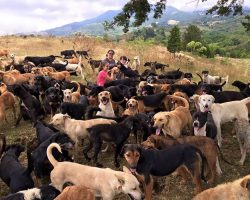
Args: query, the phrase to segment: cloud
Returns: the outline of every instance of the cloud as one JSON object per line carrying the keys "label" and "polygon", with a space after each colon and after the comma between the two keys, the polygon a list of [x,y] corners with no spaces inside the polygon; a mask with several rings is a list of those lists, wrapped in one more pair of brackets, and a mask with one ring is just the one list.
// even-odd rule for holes
{"label": "cloud", "polygon": [[[26,32],[39,31],[64,25],[70,23],[84,20],[85,19],[92,18],[97,16],[108,10],[116,10],[121,9],[124,4],[129,1],[119,0],[60,0],[0,0],[0,34],[11,34],[15,33]],[[168,0],[167,5],[171,5],[177,8],[182,10],[191,11],[195,9],[197,3],[187,3],[193,0]],[[207,2],[202,3],[201,0],[197,8],[198,9],[211,7],[217,0],[207,0]],[[156,0],[149,0],[154,3]]]}

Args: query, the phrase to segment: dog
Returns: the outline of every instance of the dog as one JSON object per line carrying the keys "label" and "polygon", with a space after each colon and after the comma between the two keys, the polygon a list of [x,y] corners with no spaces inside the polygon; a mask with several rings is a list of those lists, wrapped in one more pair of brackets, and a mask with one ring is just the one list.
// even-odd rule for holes
{"label": "dog", "polygon": [[[25,168],[19,163],[18,158],[23,150],[24,152],[24,147],[20,145],[13,144],[6,147],[5,151],[1,159],[0,166],[0,178],[6,183],[9,188],[10,186],[10,191],[13,193],[23,190],[27,189],[32,188],[34,187],[34,183],[31,176],[31,171],[32,173],[33,168],[32,164],[28,164],[28,168]],[[27,152],[28,163],[30,163],[31,155]]]}
{"label": "dog", "polygon": [[159,112],[154,115],[153,120],[154,124],[153,127],[156,128],[156,134],[159,135],[161,131],[162,130],[165,135],[169,134],[175,138],[181,137],[181,133],[184,128],[184,127],[188,126],[188,127],[191,132],[192,126],[192,118],[191,114],[189,110],[189,105],[187,101],[183,98],[181,97],[177,97],[180,98],[185,102],[185,106],[180,106],[175,109],[175,110],[167,112]]}
{"label": "dog", "polygon": [[[68,162],[59,162],[53,157],[52,153],[52,149],[56,147],[59,152],[61,152],[60,146],[56,143],[52,143],[47,149],[47,156],[54,168],[51,172],[50,177],[53,186],[60,191],[62,191],[64,183],[69,182],[75,185],[84,186],[94,191],[95,196],[101,196],[103,200],[111,200],[116,194],[123,193],[127,194],[133,198],[139,200],[143,197],[139,188],[139,183],[137,179],[131,174],[127,168],[123,167],[124,172],[115,171],[108,168],[104,169]],[[92,181],[85,181],[90,180]]]}
{"label": "dog", "polygon": [[63,91],[64,99],[63,97],[63,102],[65,102],[78,103],[80,98],[80,86],[78,82],[74,81],[71,81],[77,84],[78,85],[77,90],[78,91],[73,92],[73,88],[71,89],[67,89],[61,91]]}
{"label": "dog", "polygon": [[213,139],[216,139],[217,132],[217,128],[216,127],[211,113],[209,112],[202,112],[198,111],[194,113],[192,117],[193,117],[193,124],[192,122],[193,128],[193,132],[195,136],[205,136],[209,137]]}
{"label": "dog", "polygon": [[90,65],[93,71],[94,72],[95,72],[95,68],[99,68],[101,64],[102,60],[94,60],[91,58],[89,58],[88,62]]}
{"label": "dog", "polygon": [[51,114],[51,117],[55,114],[60,106],[61,102],[62,102],[62,98],[61,91],[58,89],[54,87],[49,87],[45,92],[45,98],[43,103],[44,105],[45,113],[47,114]]}
{"label": "dog", "polygon": [[34,188],[26,190],[23,190],[19,192],[12,194],[9,195],[5,197],[1,198],[1,200],[54,200],[60,193],[59,191],[52,186],[50,185],[46,185],[38,188]]}
{"label": "dog", "polygon": [[194,146],[200,150],[202,154],[205,158],[210,172],[211,172],[211,176],[208,181],[209,185],[213,184],[216,179],[217,175],[221,175],[222,172],[220,166],[218,156],[218,152],[216,143],[211,139],[206,137],[194,136],[188,136],[181,138],[179,138],[175,139],[169,136],[166,137],[154,135],[150,135],[147,139],[146,141],[142,142],[142,146],[147,149],[154,148],[156,148],[160,150],[162,149],[166,149],[174,145],[181,144],[189,144]]}
{"label": "dog", "polygon": [[39,100],[38,100],[33,96],[25,89],[23,85],[13,85],[9,87],[8,86],[9,91],[13,93],[15,96],[19,97],[21,101],[20,104],[20,111],[19,116],[16,122],[16,126],[17,126],[22,118],[30,118],[34,124],[38,119],[39,119],[43,118],[45,113],[43,109]]}
{"label": "dog", "polygon": [[83,120],[79,120],[71,119],[68,114],[63,114],[59,113],[59,114],[54,115],[50,123],[52,125],[59,129],[60,131],[64,132],[69,135],[70,138],[75,142],[75,146],[77,147],[78,141],[79,139],[83,139],[87,137],[88,135],[87,128],[88,128],[94,125],[101,124],[111,124],[116,123],[115,121],[106,119],[98,118],[100,119]]}
{"label": "dog", "polygon": [[127,107],[125,111],[124,110],[123,115],[133,116],[139,113],[138,106],[138,101],[134,99],[129,99],[126,104],[126,108]]}
{"label": "dog", "polygon": [[217,137],[218,145],[221,146],[222,139],[221,134],[221,124],[227,122],[231,121],[236,118],[242,118],[246,120],[249,120],[248,115],[248,109],[246,105],[246,104],[250,102],[250,97],[244,99],[240,101],[234,101],[222,103],[221,104],[217,103],[213,103],[215,98],[211,95],[201,95],[199,98],[199,105],[201,112],[204,112],[211,111],[213,119],[215,123],[217,130]]}
{"label": "dog", "polygon": [[85,119],[85,114],[87,110],[88,105],[87,103],[81,104],[83,103],[77,103],[63,102],[60,107],[60,110],[62,114],[67,114],[73,119],[80,120]]}
{"label": "dog", "polygon": [[97,157],[101,149],[103,141],[108,142],[113,142],[116,144],[115,157],[115,166],[118,168],[120,165],[118,160],[118,156],[121,152],[121,150],[124,144],[132,131],[136,131],[135,128],[135,123],[139,123],[134,117],[130,116],[120,123],[116,124],[101,124],[95,125],[89,128],[87,128],[90,144],[84,150],[84,154],[86,159],[89,161],[90,159],[87,154],[93,147],[94,145],[94,157],[93,155],[94,162],[97,167],[102,167],[102,164],[98,162]]}
{"label": "dog", "polygon": [[16,120],[16,114],[15,103],[15,99],[14,95],[7,90],[7,86],[3,83],[0,83],[0,121],[3,122],[5,120],[8,124],[8,122],[5,111],[10,108],[12,108],[12,109],[14,120]]}
{"label": "dog", "polygon": [[65,133],[58,132],[53,134],[44,141],[40,143],[38,147],[33,150],[31,154],[32,158],[31,160],[32,164],[34,167],[34,172],[37,179],[40,179],[44,177],[49,176],[50,173],[53,168],[49,162],[46,153],[47,148],[50,144],[55,142],[59,144],[63,147],[62,154],[57,151],[56,148],[53,152],[53,156],[58,160],[63,161],[73,161],[71,157],[68,154],[68,150],[69,150],[73,149],[74,143]]}
{"label": "dog", "polygon": [[70,80],[70,73],[67,71],[62,71],[60,72],[47,72],[45,75],[49,76],[54,79],[56,80],[67,81],[69,82]]}
{"label": "dog", "polygon": [[195,192],[202,192],[202,184],[201,177],[205,177],[203,175],[202,164],[203,166],[202,156],[199,150],[195,147],[191,145],[183,144],[173,146],[166,150],[159,150],[143,149],[140,145],[128,144],[124,148],[124,156],[131,170],[142,180],[145,192],[145,199],[147,200],[152,199],[153,180],[152,176],[167,176],[173,172],[179,167],[184,165],[186,170],[190,173],[196,186]]}
{"label": "dog", "polygon": [[250,196],[250,175],[248,175],[244,177],[236,180],[232,182],[230,182],[216,186],[215,188],[211,188],[204,191],[193,198],[193,200],[205,200],[203,199],[209,200],[213,200],[217,199],[222,200],[249,200]]}
{"label": "dog", "polygon": [[131,69],[134,70],[138,70],[140,66],[140,61],[139,56],[135,56],[133,59],[133,64],[132,62]]}
{"label": "dog", "polygon": [[75,50],[64,50],[60,52],[61,56],[64,56],[64,59],[70,58],[74,55],[76,58],[77,56]]}
{"label": "dog", "polygon": [[56,56],[52,55],[48,56],[41,57],[37,56],[27,56],[24,58],[24,62],[31,62],[35,64],[35,66],[43,65],[52,63],[55,60]]}
{"label": "dog", "polygon": [[109,117],[115,117],[114,108],[113,110],[111,99],[111,93],[108,91],[103,91],[98,94],[99,105],[99,109],[100,107],[101,111],[98,111],[96,115],[98,116]]}
{"label": "dog", "polygon": [[234,120],[234,126],[236,131],[236,135],[239,143],[241,154],[241,158],[239,162],[240,165],[244,165],[244,163],[248,149],[250,149],[250,125],[248,120],[244,119],[241,119],[239,118]]}
{"label": "dog", "polygon": [[204,70],[203,72],[202,70],[202,82],[210,84],[219,84],[223,82],[224,81],[226,81],[227,84],[229,78],[228,74],[226,77],[215,76],[211,76],[208,71]]}
{"label": "dog", "polygon": [[49,72],[56,72],[56,70],[54,68],[50,67],[41,67],[43,68],[39,67],[34,67],[31,69],[31,73],[41,75],[45,75]]}
{"label": "dog", "polygon": [[76,186],[69,186],[64,189],[60,195],[55,198],[55,200],[87,200],[95,200],[95,197],[92,191],[89,189],[83,186],[79,186],[75,185]]}
{"label": "dog", "polygon": [[164,110],[170,110],[169,103],[169,99],[167,93],[158,93],[158,94],[143,96],[137,96],[132,98],[138,101],[138,108],[139,112],[148,112],[153,111],[158,108],[162,108]]}

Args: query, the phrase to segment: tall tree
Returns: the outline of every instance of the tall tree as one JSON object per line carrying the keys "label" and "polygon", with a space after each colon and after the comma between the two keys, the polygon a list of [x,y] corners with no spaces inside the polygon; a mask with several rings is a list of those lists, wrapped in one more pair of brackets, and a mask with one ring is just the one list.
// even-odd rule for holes
{"label": "tall tree", "polygon": [[[129,2],[125,4],[123,8],[121,13],[120,13],[110,22],[106,21],[104,22],[104,26],[106,30],[109,29],[114,28],[114,26],[120,26],[124,27],[123,31],[128,33],[129,27],[133,26],[134,27],[138,27],[149,18],[147,17],[152,10],[154,14],[153,17],[156,18],[160,18],[162,15],[166,7],[167,0],[156,0],[156,3],[152,4],[149,3],[149,0],[129,0]],[[211,13],[215,12],[220,15],[228,15],[231,13],[235,14],[234,15],[238,14],[242,14],[242,6],[244,2],[243,0],[217,0],[217,3],[211,8],[206,12]],[[131,18],[135,18],[134,19],[133,23],[131,23]],[[211,0],[201,0],[202,2],[209,1]],[[199,4],[200,0],[194,0],[198,2]]]}
{"label": "tall tree", "polygon": [[198,42],[202,42],[202,33],[200,29],[195,25],[189,25],[186,30],[183,34],[183,48],[186,49],[188,43],[192,41]]}
{"label": "tall tree", "polygon": [[178,26],[175,26],[171,29],[169,38],[167,46],[169,52],[176,54],[175,53],[180,51],[181,47],[181,41],[180,30]]}
{"label": "tall tree", "polygon": [[245,16],[245,18],[247,21],[242,22],[242,24],[246,29],[246,31],[250,31],[250,15],[246,15],[248,16]]}

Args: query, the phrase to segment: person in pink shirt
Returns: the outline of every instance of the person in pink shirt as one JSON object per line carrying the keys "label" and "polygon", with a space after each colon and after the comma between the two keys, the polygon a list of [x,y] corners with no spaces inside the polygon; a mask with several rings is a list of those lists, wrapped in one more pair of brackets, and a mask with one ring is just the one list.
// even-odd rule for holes
{"label": "person in pink shirt", "polygon": [[102,62],[101,66],[101,70],[98,74],[97,79],[97,85],[100,86],[104,86],[104,85],[106,81],[110,81],[114,80],[114,73],[115,69],[113,69],[115,68],[111,69],[111,73],[109,76],[108,72],[109,68],[109,63],[107,62]]}

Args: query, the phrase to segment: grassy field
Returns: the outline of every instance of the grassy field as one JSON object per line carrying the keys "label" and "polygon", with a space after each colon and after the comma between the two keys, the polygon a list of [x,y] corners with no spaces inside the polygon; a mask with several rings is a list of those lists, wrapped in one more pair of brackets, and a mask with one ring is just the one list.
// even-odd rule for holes
{"label": "grassy field", "polygon": [[[185,59],[174,59],[167,51],[165,47],[142,44],[129,43],[121,42],[117,43],[113,42],[111,43],[105,42],[100,39],[86,38],[70,38],[38,37],[28,37],[26,38],[10,36],[0,37],[0,45],[1,49],[7,49],[17,55],[59,55],[61,50],[74,48],[78,50],[90,49],[90,54],[93,59],[103,59],[108,49],[114,49],[116,53],[115,58],[119,59],[120,56],[125,55],[131,58],[139,54],[142,65],[140,72],[144,69],[143,65],[145,61],[156,61],[170,64],[169,70],[180,68],[184,71],[193,73],[200,72],[205,69],[209,70],[211,74],[222,75],[220,76],[229,75],[229,83],[225,89],[236,89],[229,85],[235,80],[241,80],[245,82],[250,81],[250,59],[239,59],[219,58],[209,59],[198,57],[194,57],[194,61],[190,62]],[[167,176],[158,180],[160,186],[158,190],[154,192],[153,199],[158,200],[168,199],[179,200],[187,200],[192,198],[192,193],[194,186],[191,180],[187,185],[180,185],[181,178],[173,175]],[[10,123],[0,122],[0,131],[6,134],[8,144],[13,143],[20,138],[26,137],[30,140],[35,137],[35,130],[30,122],[21,121],[17,129],[13,127],[14,123],[10,111],[8,111],[8,119]],[[225,158],[234,163],[240,160],[240,153],[238,144],[236,139],[232,133],[232,124],[228,123],[222,126],[223,145],[222,150]],[[250,159],[247,158],[244,166],[230,166],[221,160],[220,162],[223,173],[218,179],[215,185],[241,177],[250,173]],[[103,153],[99,157],[104,166],[114,169],[113,158],[109,153]],[[84,72],[88,80],[94,81],[96,76],[92,71],[88,65],[86,60],[84,60],[85,69]],[[0,197],[9,193],[8,187],[0,180]],[[26,158],[24,152],[20,158],[21,162],[26,166]],[[86,164],[90,165],[92,163],[87,163],[82,154],[79,154],[82,164]],[[124,200],[129,198],[123,195],[119,195],[116,199]],[[133,142],[135,138],[130,137],[129,142]],[[196,75],[193,80],[198,81],[199,79]],[[77,78],[76,80],[84,83],[84,81]],[[124,158],[121,164],[126,165]]]}

